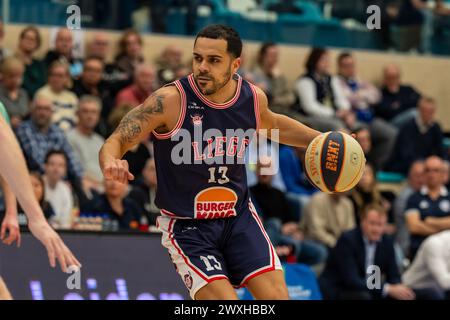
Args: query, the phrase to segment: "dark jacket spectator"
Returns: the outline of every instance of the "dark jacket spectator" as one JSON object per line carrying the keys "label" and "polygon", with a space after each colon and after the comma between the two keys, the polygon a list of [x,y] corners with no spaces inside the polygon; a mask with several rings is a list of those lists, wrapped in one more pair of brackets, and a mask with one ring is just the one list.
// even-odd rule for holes
{"label": "dark jacket spectator", "polygon": [[404,125],[400,130],[391,156],[386,166],[386,170],[401,173],[406,175],[410,166],[415,160],[424,159],[432,155],[437,155],[445,158],[445,153],[442,142],[443,140],[443,134],[438,123],[435,122],[435,114],[436,108],[434,100],[430,98],[424,98],[419,101],[418,110],[419,114]]}
{"label": "dark jacket spectator", "polygon": [[417,105],[420,98],[420,93],[415,90],[412,86],[401,84],[401,73],[400,68],[396,65],[387,65],[383,70],[383,85],[381,89],[382,97],[380,102],[375,107],[375,115],[383,119],[388,121],[392,124],[399,127],[413,117],[413,113]]}
{"label": "dark jacket spectator", "polygon": [[[395,299],[399,298],[398,290],[402,292],[401,296],[409,300],[414,298],[414,292],[401,284],[400,272],[396,263],[394,245],[390,237],[383,235],[384,226],[387,220],[386,213],[381,207],[373,206],[366,209],[362,218],[361,226],[342,234],[335,247],[331,251],[324,270],[319,280],[325,299],[361,299],[365,300],[380,299],[388,296]],[[381,274],[377,275],[383,279],[381,284],[370,289],[368,284],[373,284],[368,277],[373,276],[373,266],[377,266]]]}

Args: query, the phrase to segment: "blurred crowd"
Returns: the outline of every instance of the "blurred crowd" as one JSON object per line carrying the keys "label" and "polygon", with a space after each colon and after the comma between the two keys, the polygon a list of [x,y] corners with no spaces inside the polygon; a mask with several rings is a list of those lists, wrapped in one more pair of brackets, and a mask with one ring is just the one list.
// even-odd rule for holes
{"label": "blurred crowd", "polygon": [[[442,130],[435,115],[438,106],[435,99],[422,93],[412,84],[403,83],[401,69],[396,65],[382,66],[382,87],[359,78],[356,58],[352,52],[342,52],[334,63],[327,49],[314,47],[306,58],[305,70],[291,89],[279,65],[279,47],[273,43],[263,43],[254,62],[246,59],[239,72],[246,79],[264,90],[273,111],[287,115],[321,131],[340,130],[355,134],[368,160],[362,179],[352,191],[344,194],[327,194],[319,192],[306,180],[303,167],[304,148],[271,145],[270,157],[259,159],[258,145],[250,144],[247,156],[247,174],[253,200],[279,256],[285,261],[306,263],[317,269],[325,298],[359,298],[390,297],[394,299],[443,298],[450,288],[449,255],[450,210],[448,150],[444,148]],[[58,29],[54,49],[48,50],[42,59],[34,56],[42,41],[39,28],[29,26],[20,31],[16,48],[6,48],[0,45],[0,110],[15,132],[27,162],[35,195],[52,226],[57,229],[148,232],[153,230],[159,210],[154,203],[157,182],[150,134],[124,156],[135,179],[128,184],[104,180],[98,162],[99,148],[127,112],[139,105],[158,88],[191,72],[190,60],[176,44],[163,48],[156,61],[146,61],[143,54],[144,48],[142,36],[133,29],[124,31],[117,45],[119,50],[112,63],[106,59],[113,45],[107,33],[99,32],[94,34],[83,59],[72,57],[73,35],[69,29]],[[382,170],[406,176],[406,181],[400,193],[380,190],[376,174]],[[370,264],[380,266],[388,284],[378,291],[366,291],[367,268]],[[261,168],[275,163],[280,170],[263,174]],[[3,211],[11,209],[6,198],[2,200]],[[331,72],[333,63],[337,64],[337,74]],[[5,32],[0,25],[0,40]]]}

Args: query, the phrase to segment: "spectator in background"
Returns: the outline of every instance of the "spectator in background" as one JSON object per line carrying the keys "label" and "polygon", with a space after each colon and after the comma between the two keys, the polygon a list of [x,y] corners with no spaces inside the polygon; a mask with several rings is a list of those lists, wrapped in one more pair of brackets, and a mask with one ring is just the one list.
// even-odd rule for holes
{"label": "spectator in background", "polygon": [[314,48],[309,55],[306,64],[306,73],[298,79],[295,85],[295,91],[299,100],[300,112],[304,113],[307,117],[306,121],[314,128],[320,131],[336,131],[346,127],[351,128],[355,125],[355,116],[351,111],[351,106],[340,86],[337,78],[330,75],[330,57],[329,53],[326,49],[318,48]]}
{"label": "spectator in background", "polygon": [[421,47],[421,43],[425,40],[422,36],[422,29],[424,22],[424,16],[422,12],[426,7],[426,0],[402,0],[396,20],[397,27],[396,44],[396,49],[399,51],[404,52],[412,50],[419,50]]}
{"label": "spectator in background", "polygon": [[432,235],[444,230],[450,229],[450,196],[448,190],[443,183],[443,173],[444,167],[442,159],[436,156],[431,156],[425,160],[425,186],[419,191],[410,196],[407,203],[405,215],[408,228],[411,235],[410,244],[410,258],[414,258],[415,254],[422,243],[428,236]]}
{"label": "spectator in background", "polygon": [[11,55],[11,53],[9,50],[9,49],[3,47],[3,39],[5,34],[4,29],[4,24],[2,20],[0,20],[0,63],[2,63],[5,58]]}
{"label": "spectator in background", "polygon": [[129,194],[130,198],[134,199],[138,203],[142,204],[144,208],[146,215],[146,219],[149,225],[156,225],[156,219],[160,214],[160,210],[155,204],[156,189],[157,187],[156,171],[154,159],[148,158],[146,162],[145,166],[141,174],[137,177],[136,181],[131,190]]}
{"label": "spectator in background", "polygon": [[[32,187],[36,198],[40,206],[41,207],[46,218],[48,220],[55,216],[55,213],[51,204],[46,200],[45,185],[44,179],[40,173],[36,171],[31,171],[30,174],[30,178]],[[23,210],[19,210],[19,212],[23,212]]]}
{"label": "spectator in background", "polygon": [[360,221],[360,217],[366,206],[376,203],[375,204],[382,206],[385,211],[388,212],[388,221],[385,232],[388,234],[393,234],[395,231],[394,219],[390,214],[391,205],[388,200],[384,198],[382,194],[378,188],[376,179],[374,171],[372,166],[368,163],[366,163],[363,174],[360,180],[356,186],[351,191],[349,195],[350,199],[353,204],[356,224],[359,225]]}
{"label": "spectator in background", "polygon": [[76,78],[81,74],[82,68],[82,60],[75,58],[72,53],[73,47],[74,47],[72,31],[67,28],[62,28],[57,31],[55,42],[55,47],[53,50],[49,50],[43,60],[44,64],[49,68],[55,61],[65,64],[69,65],[69,73],[71,77]]}
{"label": "spectator in background", "polygon": [[110,219],[118,222],[120,230],[130,230],[138,228],[140,219],[144,213],[142,208],[133,200],[127,196],[128,188],[128,183],[122,183],[111,180],[104,180],[104,187],[105,193],[96,196],[84,206],[81,209],[82,212],[87,212],[105,215]]}
{"label": "spectator in background", "polygon": [[25,66],[25,71],[23,77],[23,81],[22,86],[27,92],[30,97],[34,97],[34,95],[38,89],[45,85],[47,74],[46,65],[41,61],[35,58],[34,55],[41,45],[41,36],[39,30],[33,26],[27,26],[20,32],[17,50],[15,54],[16,58],[20,59]]}
{"label": "spectator in background", "polygon": [[80,98],[85,95],[88,95],[98,97],[101,101],[101,119],[99,131],[105,136],[109,133],[106,121],[113,106],[113,100],[110,94],[110,87],[108,83],[101,78],[104,71],[104,64],[101,59],[94,57],[90,57],[85,59],[82,73],[80,79],[74,81],[72,91]]}
{"label": "spectator in background", "polygon": [[[152,145],[150,141],[150,133],[147,135],[142,137],[141,142],[131,148],[123,157],[124,160],[127,160],[129,167],[129,172],[133,174],[136,178],[141,173],[145,166],[147,161],[152,155],[152,149],[153,151]],[[134,180],[130,183],[134,184],[136,181]]]}
{"label": "spectator in background", "polygon": [[303,235],[299,228],[299,221],[294,219],[295,215],[289,213],[291,212],[288,200],[283,192],[271,186],[271,182],[275,171],[271,167],[271,157],[264,157],[257,163],[257,168],[258,184],[250,188],[251,197],[263,219],[265,228],[275,247],[286,246],[291,246],[297,262],[313,265],[321,263],[325,260],[327,253],[326,249],[313,241],[305,240]]}
{"label": "spectator in background", "polygon": [[416,112],[416,107],[420,98],[420,94],[411,86],[401,84],[401,73],[400,69],[397,65],[391,64],[384,67],[383,72],[383,85],[381,89],[382,97],[380,103],[375,106],[375,115],[389,122],[396,127],[399,128],[415,116]]}
{"label": "spectator in background", "polygon": [[133,84],[121,90],[118,94],[116,98],[115,107],[116,110],[122,108],[133,108],[143,103],[148,96],[152,94],[155,89],[156,81],[156,75],[155,70],[153,66],[148,64],[143,64],[136,67],[135,71],[134,80]]}
{"label": "spectator in background", "polygon": [[281,145],[279,150],[280,154],[280,168],[283,180],[286,187],[286,192],[297,195],[303,206],[307,204],[311,195],[317,191],[309,182],[303,170],[302,161],[304,158],[305,149],[282,145]]}
{"label": "spectator in background", "polygon": [[[19,141],[29,169],[38,171],[44,173],[44,168],[45,156],[51,150],[62,150],[68,156],[68,176],[71,183],[74,188],[81,185],[83,174],[83,170],[79,160],[74,153],[63,132],[59,127],[51,122],[53,111],[53,106],[50,100],[38,96],[33,102],[30,115],[30,119],[21,123],[16,132]],[[80,196],[78,192],[76,196]]]}
{"label": "spectator in background", "polygon": [[51,219],[51,225],[56,229],[70,229],[72,225],[72,213],[74,206],[74,200],[70,185],[64,180],[67,170],[67,156],[63,151],[55,150],[50,150],[45,157],[44,174],[43,178],[45,185],[45,198],[51,205],[55,214]]}
{"label": "spectator in background", "polygon": [[78,107],[78,98],[73,92],[68,90],[67,87],[69,86],[70,76],[67,64],[62,63],[57,60],[50,65],[48,73],[48,80],[47,84],[36,92],[36,97],[42,97],[49,100],[53,103],[54,107],[52,122],[56,124],[65,132],[74,127],[77,121],[76,116],[76,111]]}
{"label": "spectator in background", "polygon": [[103,175],[100,168],[98,160],[98,154],[105,139],[94,131],[99,121],[102,107],[101,102],[97,97],[86,95],[81,97],[77,114],[78,118],[78,122],[76,127],[70,130],[67,134],[67,139],[72,147],[74,152],[81,162],[82,167],[85,172],[84,187],[86,193],[89,194],[91,189],[101,192],[103,189]]}
{"label": "spectator in background", "polygon": [[338,67],[338,76],[339,83],[355,114],[358,121],[368,126],[373,142],[371,152],[373,156],[377,161],[378,168],[386,161],[392,150],[397,132],[396,128],[384,120],[374,116],[372,107],[380,101],[381,95],[378,89],[373,85],[367,82],[357,78],[356,63],[355,59],[351,53],[345,52],[340,54],[337,61]]}
{"label": "spectator in background", "polygon": [[10,118],[12,128],[16,129],[19,125],[24,117],[29,114],[29,98],[27,92],[21,88],[24,70],[24,66],[22,62],[16,58],[12,57],[5,58],[1,65],[2,78],[0,86],[0,100],[4,105]]}
{"label": "spectator in background", "polygon": [[409,250],[410,236],[408,228],[406,224],[405,217],[405,211],[407,204],[407,202],[411,195],[415,193],[420,191],[424,184],[424,162],[421,160],[416,160],[411,166],[409,171],[407,183],[399,193],[394,203],[393,209],[396,228],[396,241],[400,246],[405,257],[409,255]]}
{"label": "spectator in background", "polygon": [[159,57],[156,62],[157,70],[157,77],[158,81],[161,86],[172,82],[190,73],[187,68],[183,63],[183,54],[182,50],[178,47],[174,45],[169,45],[164,49]]}
{"label": "spectator in background", "polygon": [[[387,213],[382,207],[375,205],[370,205],[362,213],[360,226],[352,230],[343,233],[330,253],[324,270],[319,279],[320,286],[325,299],[335,299],[368,300],[386,298],[401,300],[415,300],[415,293],[409,288],[402,284],[399,270],[396,262],[394,245],[390,237],[384,235],[385,226],[387,221]],[[368,279],[373,273],[369,267],[376,265],[381,273],[382,287],[370,289],[368,285]]]}
{"label": "spectator in background", "polygon": [[355,139],[357,140],[361,147],[364,153],[366,159],[368,163],[369,163],[373,166],[375,171],[378,171],[381,167],[382,162],[381,162],[380,158],[376,158],[373,152],[372,151],[372,142],[371,135],[369,129],[365,126],[361,125],[361,126],[356,126],[352,133],[355,135]]}
{"label": "spectator in background", "polygon": [[143,51],[143,40],[140,34],[136,30],[132,29],[127,29],[122,35],[119,41],[119,52],[115,59],[115,64],[118,69],[123,72],[127,75],[128,79],[132,79],[133,75],[135,74],[135,70],[136,66],[144,62]]}
{"label": "spectator in background", "polygon": [[275,112],[294,117],[299,116],[291,108],[295,101],[295,97],[288,85],[287,80],[279,67],[279,48],[275,43],[267,42],[260,47],[257,58],[257,65],[253,72],[256,79],[262,79],[258,82],[264,82],[264,90],[268,98],[270,108]]}
{"label": "spectator in background", "polygon": [[104,68],[102,76],[102,79],[109,85],[112,96],[115,96],[118,91],[123,88],[131,82],[128,78],[128,74],[118,69],[115,64],[107,62],[108,55],[111,49],[110,46],[110,38],[108,34],[104,32],[96,32],[93,36],[91,40],[88,45],[88,56],[95,57],[99,59],[103,62]]}
{"label": "spectator in background", "polygon": [[324,248],[329,249],[333,248],[342,233],[356,227],[354,215],[355,216],[351,201],[344,195],[339,193],[333,194],[319,192],[312,196],[304,211],[301,223],[301,228],[304,233],[306,238],[313,240],[321,244]]}
{"label": "spectator in background", "polygon": [[409,268],[403,275],[403,282],[408,286],[414,289],[423,290],[427,290],[432,293],[429,298],[439,300],[445,299],[450,300],[450,229],[428,237],[423,243],[419,249],[417,255]]}
{"label": "spectator in background", "polygon": [[400,130],[392,153],[386,167],[387,171],[397,172],[406,175],[410,166],[415,160],[424,159],[432,155],[436,155],[441,157],[445,157],[445,153],[442,142],[443,140],[443,134],[439,124],[435,121],[436,103],[433,98],[426,97],[419,99],[418,106],[418,114],[414,119],[410,119]]}

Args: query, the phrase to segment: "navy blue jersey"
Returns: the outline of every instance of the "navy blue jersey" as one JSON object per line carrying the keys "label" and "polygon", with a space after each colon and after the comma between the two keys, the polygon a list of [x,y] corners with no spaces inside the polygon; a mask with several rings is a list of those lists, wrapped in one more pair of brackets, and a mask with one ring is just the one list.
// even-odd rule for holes
{"label": "navy blue jersey", "polygon": [[154,141],[154,152],[158,185],[155,203],[161,210],[162,214],[184,218],[205,219],[225,218],[235,216],[242,210],[248,207],[249,194],[245,168],[245,151],[259,126],[259,107],[255,89],[252,85],[235,73],[234,78],[238,83],[235,95],[229,102],[222,104],[217,104],[210,101],[198,90],[192,74],[173,83],[181,94],[181,112],[176,126],[169,132],[165,134],[159,134],[153,131]]}

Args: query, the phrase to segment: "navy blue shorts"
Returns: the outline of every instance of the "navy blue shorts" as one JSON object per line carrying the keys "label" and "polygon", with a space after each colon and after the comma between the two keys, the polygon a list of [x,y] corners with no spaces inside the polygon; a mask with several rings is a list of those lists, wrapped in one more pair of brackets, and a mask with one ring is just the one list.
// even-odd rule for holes
{"label": "navy blue shorts", "polygon": [[206,220],[173,218],[168,216],[159,216],[157,222],[158,228],[162,233],[162,244],[169,250],[169,254],[179,274],[190,292],[190,296],[194,299],[196,293],[200,288],[215,280],[227,278],[234,287],[243,287],[252,278],[265,272],[282,269],[280,261],[267,235],[251,201],[247,209],[239,211],[236,217]]}

